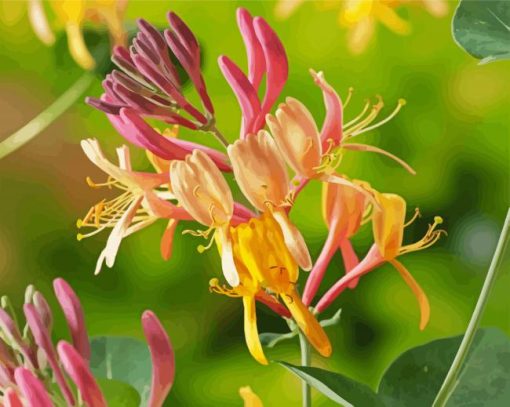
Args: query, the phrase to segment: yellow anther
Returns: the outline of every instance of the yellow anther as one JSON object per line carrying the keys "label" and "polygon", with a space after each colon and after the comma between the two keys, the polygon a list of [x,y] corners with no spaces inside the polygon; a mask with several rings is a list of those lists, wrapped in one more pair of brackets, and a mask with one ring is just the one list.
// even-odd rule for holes
{"label": "yellow anther", "polygon": [[83,220],[81,219],[77,219],[76,224],[77,228],[81,228],[83,225]]}
{"label": "yellow anther", "polygon": [[401,106],[405,106],[407,102],[404,98],[400,98],[398,102]]}
{"label": "yellow anther", "polygon": [[77,240],[80,241],[84,238],[84,235],[80,233],[79,232],[76,236]]}
{"label": "yellow anther", "polygon": [[434,219],[434,223],[437,225],[439,225],[443,223],[443,218],[439,216],[435,216]]}

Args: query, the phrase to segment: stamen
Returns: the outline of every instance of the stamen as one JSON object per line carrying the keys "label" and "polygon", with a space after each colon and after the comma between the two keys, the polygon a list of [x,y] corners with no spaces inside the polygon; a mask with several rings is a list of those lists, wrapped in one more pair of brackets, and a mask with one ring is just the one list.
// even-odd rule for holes
{"label": "stamen", "polygon": [[241,297],[241,295],[234,289],[229,288],[224,285],[220,285],[218,278],[214,278],[210,280],[209,285],[209,291],[212,292],[219,294],[225,295],[230,297],[235,298]]}
{"label": "stamen", "polygon": [[343,105],[344,110],[345,108],[349,103],[351,99],[354,89],[355,88],[351,87],[348,89],[348,93],[345,102],[344,101]]}
{"label": "stamen", "polygon": [[356,131],[363,129],[375,120],[384,105],[382,98],[379,96],[377,96],[378,102],[372,106],[372,108],[370,112],[364,119],[353,125],[349,128],[344,130],[344,139],[348,138],[353,136],[353,133],[360,134]]}
{"label": "stamen", "polygon": [[351,134],[350,137],[353,137],[358,135],[375,129],[383,125],[388,122],[395,117],[406,103],[405,99],[399,99],[397,106],[389,116],[377,123],[371,126],[367,127],[364,128]]}
{"label": "stamen", "polygon": [[86,176],[86,181],[89,187],[94,188],[100,188],[104,186],[108,186],[111,190],[111,187],[117,184],[121,185],[120,184],[117,180],[111,177],[108,177],[107,181],[103,183],[96,183],[90,178],[92,177]]}
{"label": "stamen", "polygon": [[429,226],[427,231],[423,238],[416,242],[402,247],[399,251],[399,255],[411,252],[425,249],[431,246],[437,242],[443,233],[445,235],[448,233],[444,230],[435,230],[437,226],[443,223],[443,219],[439,216],[434,216],[434,223]]}
{"label": "stamen", "polygon": [[411,219],[407,222],[404,224],[404,228],[412,224],[417,218],[421,217],[421,214],[419,208],[415,208],[415,212]]}
{"label": "stamen", "polygon": [[370,100],[367,99],[361,113],[353,119],[344,125],[344,130],[355,123],[362,118],[370,106]]}

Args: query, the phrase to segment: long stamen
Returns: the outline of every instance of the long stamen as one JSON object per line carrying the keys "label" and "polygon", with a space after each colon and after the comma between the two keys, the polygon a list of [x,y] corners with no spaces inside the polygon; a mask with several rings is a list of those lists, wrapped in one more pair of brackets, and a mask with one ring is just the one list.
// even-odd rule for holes
{"label": "long stamen", "polygon": [[344,125],[344,130],[357,122],[363,117],[369,108],[371,103],[370,104],[370,100],[367,100],[361,113],[353,119]]}
{"label": "long stamen", "polygon": [[439,230],[435,230],[438,225],[442,224],[443,220],[440,216],[435,216],[433,224],[429,225],[428,229],[424,237],[418,241],[414,243],[407,245],[403,246],[399,251],[399,255],[411,252],[425,249],[431,246],[437,242],[443,233],[446,235],[446,231],[441,229]]}
{"label": "long stamen", "polygon": [[391,120],[398,114],[401,109],[406,103],[405,99],[399,99],[397,106],[389,116],[379,122],[374,124],[371,126],[363,128],[350,134],[350,138],[367,132],[375,129],[383,125]]}
{"label": "long stamen", "polygon": [[409,221],[404,224],[404,228],[407,227],[413,223],[417,218],[421,217],[421,214],[419,208],[415,208],[415,212],[411,219]]}
{"label": "long stamen", "polygon": [[352,97],[354,89],[355,88],[351,87],[348,89],[348,93],[345,102],[344,101],[343,105],[344,110],[345,108],[349,103]]}
{"label": "long stamen", "polygon": [[[365,129],[368,125],[374,121],[380,112],[384,105],[381,97],[377,95],[378,102],[372,106],[372,108],[370,112],[364,119],[353,125],[344,131],[344,138],[352,137],[354,133],[357,134],[358,130]],[[373,126],[370,127],[373,128]]]}
{"label": "long stamen", "polygon": [[236,289],[232,289],[228,288],[224,285],[220,285],[218,278],[214,278],[210,280],[209,285],[209,291],[212,292],[219,294],[225,295],[230,297],[235,298],[241,297],[241,295],[234,290]]}

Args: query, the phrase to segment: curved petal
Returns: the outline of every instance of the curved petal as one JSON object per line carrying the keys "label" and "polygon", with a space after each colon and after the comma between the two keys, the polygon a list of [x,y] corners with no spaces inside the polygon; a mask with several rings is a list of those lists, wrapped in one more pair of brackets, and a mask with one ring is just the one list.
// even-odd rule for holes
{"label": "curved petal", "polygon": [[322,327],[306,306],[302,302],[298,294],[294,291],[282,296],[282,298],[300,329],[314,348],[324,357],[329,357],[332,352],[332,347],[328,337]]}
{"label": "curved petal", "polygon": [[239,285],[240,281],[239,275],[234,261],[234,257],[232,241],[229,235],[229,229],[228,225],[217,230],[217,231],[221,249],[221,254],[222,270],[225,278],[231,287],[236,287]]}
{"label": "curved petal", "polygon": [[74,346],[76,349],[84,359],[89,360],[90,358],[90,345],[87,332],[84,313],[79,299],[75,292],[67,282],[61,278],[57,278],[53,282],[54,291],[57,299],[62,309],[69,328]]}
{"label": "curved petal", "polygon": [[41,0],[29,0],[28,9],[28,14],[31,25],[34,32],[41,41],[46,45],[50,46],[54,44],[55,40],[55,36],[48,22],[44,9],[43,5]]}
{"label": "curved petal", "polygon": [[251,296],[243,296],[244,314],[244,327],[246,344],[252,356],[260,363],[265,365],[269,364],[265,356],[260,342],[257,325],[256,314],[255,298]]}
{"label": "curved petal", "polygon": [[39,314],[33,304],[25,304],[23,308],[27,323],[38,347],[43,350],[53,372],[56,381],[66,401],[70,405],[74,405],[75,400],[58,362],[57,356],[49,334],[41,319]]}
{"label": "curved petal", "polygon": [[147,407],[161,407],[171,388],[174,380],[175,372],[175,358],[173,349],[167,334],[156,315],[151,311],[145,311],[142,316],[142,324],[145,336],[150,350],[152,362],[152,375],[150,395]]}
{"label": "curved petal", "polygon": [[297,264],[304,270],[307,271],[311,270],[312,266],[312,260],[306,244],[303,237],[297,228],[290,221],[284,211],[274,211],[273,216],[277,223],[279,224],[283,234],[285,243]]}
{"label": "curved petal", "polygon": [[76,350],[68,343],[64,341],[60,341],[57,346],[57,350],[61,361],[64,368],[75,384],[80,392],[82,398],[89,407],[107,407],[106,401],[98,385],[87,364]]}
{"label": "curved petal", "polygon": [[245,45],[248,62],[248,79],[255,89],[258,89],[265,71],[266,69],[266,63],[264,53],[259,40],[255,32],[253,25],[253,18],[247,10],[243,8],[238,8],[237,13],[237,23]]}
{"label": "curved petal", "polygon": [[391,260],[390,262],[400,274],[406,283],[412,290],[418,302],[420,309],[420,322],[419,327],[422,331],[427,325],[430,318],[430,305],[427,296],[423,290],[414,278],[409,272],[399,261],[395,260]]}
{"label": "curved petal", "polygon": [[318,73],[311,69],[310,72],[315,82],[321,89],[323,93],[324,102],[326,109],[326,116],[323,123],[321,131],[321,139],[323,143],[323,147],[327,147],[327,142],[329,138],[337,144],[341,141],[342,137],[343,115],[343,109],[341,99],[337,93],[326,81],[323,72],[318,72]]}
{"label": "curved petal", "polygon": [[29,370],[19,366],[15,371],[14,375],[15,377],[16,383],[19,387],[23,395],[27,402],[27,407],[52,407],[54,406],[42,382],[34,376],[34,374]]}

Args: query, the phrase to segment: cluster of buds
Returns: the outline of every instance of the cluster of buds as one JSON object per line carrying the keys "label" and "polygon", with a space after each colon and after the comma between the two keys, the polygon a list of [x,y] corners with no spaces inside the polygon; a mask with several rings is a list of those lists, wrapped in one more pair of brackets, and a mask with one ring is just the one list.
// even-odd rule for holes
{"label": "cluster of buds", "polygon": [[[226,285],[217,278],[210,280],[210,291],[243,299],[246,343],[251,354],[260,363],[267,363],[258,334],[255,304],[261,302],[286,319],[292,319],[314,348],[323,356],[329,356],[333,349],[317,318],[346,287],[355,288],[360,278],[385,262],[392,264],[416,295],[421,309],[420,328],[425,328],[430,312],[427,297],[409,272],[396,257],[429,247],[438,240],[443,232],[435,228],[443,221],[437,216],[423,238],[415,243],[404,245],[403,240],[407,202],[398,195],[379,192],[366,182],[349,178],[338,172],[343,156],[351,152],[372,152],[391,158],[411,174],[416,173],[409,165],[391,153],[371,145],[352,142],[352,138],[381,126],[398,114],[405,101],[400,99],[391,114],[379,120],[384,104],[379,96],[374,103],[369,101],[360,113],[351,120],[344,120],[345,110],[352,95],[352,89],[343,101],[321,72],[310,71],[313,80],[323,95],[326,113],[323,123],[319,127],[306,105],[290,96],[272,112],[288,78],[288,60],[283,45],[274,30],[260,17],[252,17],[247,10],[238,9],[237,21],[246,48],[248,72],[244,73],[227,55],[218,57],[219,66],[239,102],[242,112],[240,138],[230,145],[221,135],[227,154],[203,146],[178,139],[175,128],[156,131],[143,118],[155,118],[167,123],[220,135],[215,123],[213,110],[200,69],[200,47],[190,29],[173,13],[169,14],[170,29],[162,34],[143,20],[139,22],[140,31],[130,49],[116,48],[113,59],[125,73],[114,71],[104,82],[105,93],[98,99],[88,99],[90,104],[104,111],[114,126],[128,141],[147,150],[157,175],[132,171],[126,147],[118,149],[119,167],[105,159],[96,140],[85,140],[82,145],[89,159],[110,176],[107,182],[91,186],[117,186],[123,193],[112,201],[102,201],[91,209],[79,226],[96,227],[93,233],[111,227],[112,232],[98,263],[99,269],[103,259],[110,268],[122,238],[162,217],[170,220],[161,243],[167,259],[177,222],[194,220],[205,226],[206,230],[183,232],[211,240],[207,244],[198,246],[200,253],[216,244]],[[310,181],[323,183],[323,215],[329,231],[323,250],[315,262],[311,258],[305,240],[288,216],[298,196]],[[343,256],[346,274],[326,292],[310,311],[331,260],[338,249]],[[168,54],[168,49],[185,69],[202,101],[203,112],[190,104],[181,92],[175,66]],[[372,222],[374,244],[363,259],[359,259],[350,240],[364,224]],[[241,192],[254,209],[250,209],[237,201],[223,173],[231,171]],[[297,288],[299,268],[310,272],[302,296]]]}
{"label": "cluster of buds", "polygon": [[[7,297],[3,297],[0,312],[0,404],[6,407],[31,406],[43,407],[87,405],[89,407],[107,407],[106,400],[89,367],[91,348],[85,325],[85,317],[79,300],[76,294],[64,280],[59,278],[53,282],[54,292],[66,319],[72,342],[60,340],[55,347],[51,340],[53,321],[53,314],[44,296],[32,286],[27,287],[23,309],[26,320],[26,326],[21,330],[18,325],[14,312]],[[141,317],[144,334],[147,340],[153,365],[152,372],[152,383],[147,407],[161,407],[173,383],[175,366],[173,350],[167,334],[155,314],[146,310]]]}

